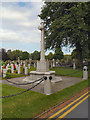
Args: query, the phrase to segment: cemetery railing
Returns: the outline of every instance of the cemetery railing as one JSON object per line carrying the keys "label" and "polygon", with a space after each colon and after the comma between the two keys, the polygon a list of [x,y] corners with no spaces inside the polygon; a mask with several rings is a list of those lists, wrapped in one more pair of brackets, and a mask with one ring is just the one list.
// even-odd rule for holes
{"label": "cemetery railing", "polygon": [[0,97],[1,98],[7,98],[19,95],[28,91],[34,88],[40,84],[42,82],[48,78],[44,76],[44,77],[41,78],[41,80],[39,80],[40,82],[28,89],[18,93],[12,95],[4,96]]}

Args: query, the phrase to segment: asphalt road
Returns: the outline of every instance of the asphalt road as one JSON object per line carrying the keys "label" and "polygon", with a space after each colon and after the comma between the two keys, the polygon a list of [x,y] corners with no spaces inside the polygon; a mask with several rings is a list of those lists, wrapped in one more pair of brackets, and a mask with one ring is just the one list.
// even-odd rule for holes
{"label": "asphalt road", "polygon": [[80,119],[89,120],[88,117],[89,119],[88,114],[89,116],[88,112],[88,108],[89,98],[90,100],[88,93],[89,92],[86,92],[84,93],[80,96],[76,98],[76,99],[72,101],[67,104],[61,109],[56,110],[54,113],[46,117],[48,118],[45,120],[53,119],[57,120],[61,119],[59,120],[66,118],[65,120],[69,120],[68,119],[71,118],[70,120],[73,119],[77,120],[76,119],[82,120]]}
{"label": "asphalt road", "polygon": [[80,104],[73,110],[64,117],[65,118],[88,118],[88,98]]}

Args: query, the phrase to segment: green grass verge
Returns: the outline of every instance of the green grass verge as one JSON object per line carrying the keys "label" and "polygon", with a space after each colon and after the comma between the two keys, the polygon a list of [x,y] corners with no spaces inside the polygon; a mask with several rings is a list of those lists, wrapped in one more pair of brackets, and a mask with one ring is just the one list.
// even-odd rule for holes
{"label": "green grass verge", "polygon": [[65,76],[78,77],[83,77],[83,71],[79,69],[74,70],[71,68],[67,68],[63,67],[65,68],[60,67],[56,67],[49,70],[55,71],[55,73],[56,75]]}
{"label": "green grass verge", "polygon": [[[3,118],[32,118],[37,115],[49,108],[59,103],[73,95],[88,87],[88,82],[89,81],[85,80],[72,86],[64,89],[58,92],[48,96],[45,95],[37,92],[31,91],[29,91],[20,95],[8,98],[6,98],[2,99],[3,103],[2,108],[2,112]],[[3,96],[14,94],[24,90],[24,89],[17,88],[13,86],[3,84],[3,88],[2,90]]]}

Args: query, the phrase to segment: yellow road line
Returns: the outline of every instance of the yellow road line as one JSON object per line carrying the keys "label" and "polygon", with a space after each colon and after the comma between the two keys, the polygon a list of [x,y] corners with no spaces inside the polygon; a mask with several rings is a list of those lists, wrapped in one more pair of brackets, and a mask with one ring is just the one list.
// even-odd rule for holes
{"label": "yellow road line", "polygon": [[45,120],[49,120],[49,118],[52,118],[56,116],[66,109],[79,100],[87,94],[89,93],[87,92],[80,97],[74,101],[70,103],[70,104],[63,108],[59,111],[54,114],[47,119]]}
{"label": "yellow road line", "polygon": [[[80,104],[85,100],[88,98],[88,94],[86,97],[82,99],[82,100],[72,107],[66,112],[57,118],[61,119],[69,113]],[[56,118],[56,120],[57,120],[57,119]]]}

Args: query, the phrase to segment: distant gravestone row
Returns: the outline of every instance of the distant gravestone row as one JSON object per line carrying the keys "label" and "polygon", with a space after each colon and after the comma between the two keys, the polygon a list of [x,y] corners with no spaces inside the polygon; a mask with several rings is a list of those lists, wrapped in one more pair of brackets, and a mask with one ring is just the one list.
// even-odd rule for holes
{"label": "distant gravestone row", "polygon": [[[6,76],[7,71],[10,70],[11,70],[11,73],[14,73],[21,74],[21,68],[22,66],[24,70],[24,74],[27,75],[28,73],[28,68],[29,70],[31,65],[29,63],[26,67],[25,63],[23,64],[22,65],[22,61],[21,64],[17,63],[12,63],[14,64],[10,63],[11,64],[8,63],[5,67],[4,63],[2,67],[1,65],[1,73],[3,74],[3,78],[7,77]],[[16,71],[17,71],[17,72],[16,73]]]}

